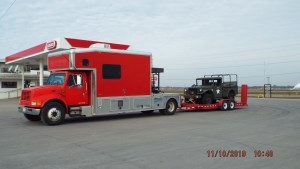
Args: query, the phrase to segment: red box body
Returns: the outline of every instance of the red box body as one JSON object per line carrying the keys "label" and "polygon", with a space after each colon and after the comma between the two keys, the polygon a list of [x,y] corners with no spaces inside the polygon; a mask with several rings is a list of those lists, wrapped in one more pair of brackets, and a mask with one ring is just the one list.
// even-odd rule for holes
{"label": "red box body", "polygon": [[[59,55],[57,56],[52,56],[48,58],[48,64],[49,70],[94,70],[96,74],[94,83],[96,88],[96,97],[104,97],[127,96],[132,96],[151,95],[151,55],[139,54],[120,53],[106,52],[98,52],[87,52],[75,53],[73,58],[68,54]],[[112,64],[121,66],[121,78],[117,79],[104,79],[102,69],[104,64]],[[85,65],[83,60],[88,60],[88,65]]]}

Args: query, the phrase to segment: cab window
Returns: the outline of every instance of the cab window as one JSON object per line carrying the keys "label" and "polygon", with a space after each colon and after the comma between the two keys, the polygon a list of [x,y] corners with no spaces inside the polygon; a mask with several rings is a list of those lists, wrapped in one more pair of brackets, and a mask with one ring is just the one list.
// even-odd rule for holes
{"label": "cab window", "polygon": [[80,75],[69,75],[68,82],[68,86],[80,86],[82,83],[82,76]]}

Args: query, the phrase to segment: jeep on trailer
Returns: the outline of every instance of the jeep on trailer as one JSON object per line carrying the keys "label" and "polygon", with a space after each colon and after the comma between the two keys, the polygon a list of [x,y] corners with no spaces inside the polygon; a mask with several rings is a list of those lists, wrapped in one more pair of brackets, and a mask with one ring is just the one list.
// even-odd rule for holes
{"label": "jeep on trailer", "polygon": [[235,74],[217,74],[213,75],[206,75],[202,78],[197,78],[196,80],[196,84],[193,85],[185,90],[185,101],[187,102],[199,104],[211,104],[221,99],[234,99],[234,98],[238,92],[237,75]]}

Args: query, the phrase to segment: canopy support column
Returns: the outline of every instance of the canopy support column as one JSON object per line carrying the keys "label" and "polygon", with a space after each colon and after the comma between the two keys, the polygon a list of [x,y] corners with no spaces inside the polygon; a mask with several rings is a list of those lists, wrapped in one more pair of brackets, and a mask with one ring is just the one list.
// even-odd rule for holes
{"label": "canopy support column", "polygon": [[39,85],[42,86],[43,86],[44,76],[44,68],[43,70],[44,64],[43,66],[43,61],[44,60],[40,59],[39,64]]}
{"label": "canopy support column", "polygon": [[24,74],[24,69],[25,71],[24,66],[25,65],[21,65],[22,77],[21,88],[24,89],[25,79]]}

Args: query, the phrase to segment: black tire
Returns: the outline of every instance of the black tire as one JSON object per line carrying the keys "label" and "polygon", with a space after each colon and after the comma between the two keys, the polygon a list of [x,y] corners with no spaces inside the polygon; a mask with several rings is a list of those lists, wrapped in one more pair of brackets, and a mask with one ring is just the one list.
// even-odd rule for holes
{"label": "black tire", "polygon": [[153,110],[149,110],[145,111],[140,111],[144,114],[151,114],[155,111]]}
{"label": "black tire", "polygon": [[228,97],[229,99],[234,100],[235,96],[236,95],[234,91],[230,91],[228,95]]}
{"label": "black tire", "polygon": [[227,101],[223,101],[221,106],[221,110],[224,111],[228,110],[229,106],[228,107],[228,102]]}
{"label": "black tire", "polygon": [[24,114],[25,118],[29,120],[30,121],[40,121],[41,119],[41,117],[37,115]]}
{"label": "black tire", "polygon": [[166,108],[164,109],[159,110],[160,113],[166,115],[171,115],[175,114],[175,113],[177,109],[178,105],[176,101],[177,100],[171,99],[169,100],[168,101],[166,105]]}
{"label": "black tire", "polygon": [[232,100],[230,100],[228,104],[229,108],[229,110],[231,110],[235,109],[235,102]]}
{"label": "black tire", "polygon": [[47,104],[46,104],[44,108],[42,109],[41,114],[41,118],[42,122],[46,125],[58,125],[62,123],[65,118],[65,112],[66,112],[65,108],[62,104],[55,102],[51,102]]}
{"label": "black tire", "polygon": [[208,93],[207,93],[203,95],[202,99],[202,103],[205,104],[212,104],[214,102],[214,98],[212,94]]}

